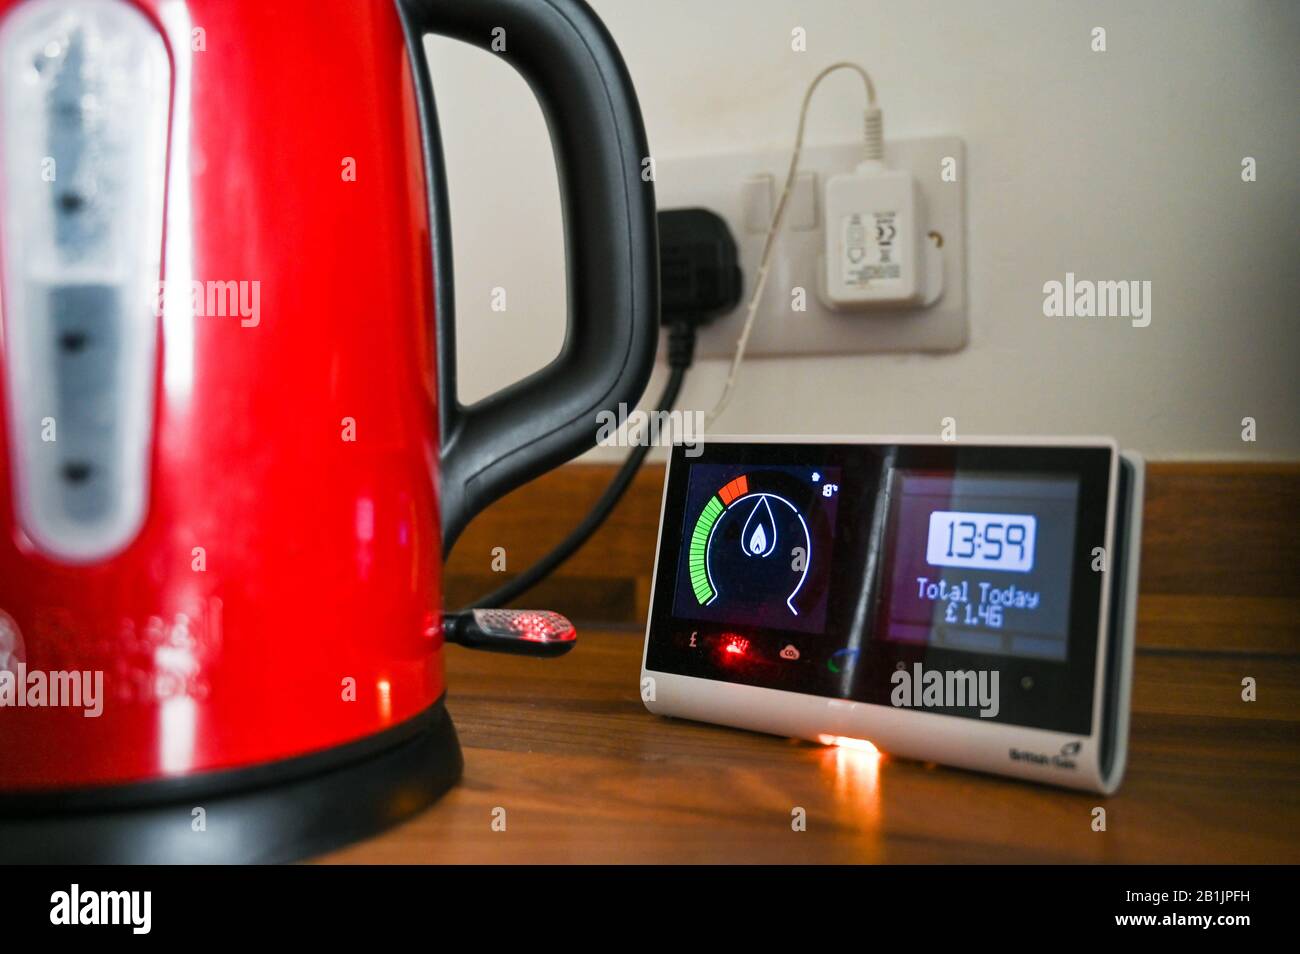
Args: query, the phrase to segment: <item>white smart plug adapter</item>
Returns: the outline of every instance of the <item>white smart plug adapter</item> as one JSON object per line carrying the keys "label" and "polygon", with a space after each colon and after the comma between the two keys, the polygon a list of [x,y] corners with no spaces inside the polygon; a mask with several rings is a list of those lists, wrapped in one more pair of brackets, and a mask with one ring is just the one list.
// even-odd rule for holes
{"label": "white smart plug adapter", "polygon": [[938,248],[927,238],[923,197],[910,171],[889,168],[878,160],[866,160],[852,172],[829,177],[824,190],[824,247],[820,259],[819,297],[828,308],[843,311],[890,307],[917,307],[934,303],[942,294],[942,268]]}

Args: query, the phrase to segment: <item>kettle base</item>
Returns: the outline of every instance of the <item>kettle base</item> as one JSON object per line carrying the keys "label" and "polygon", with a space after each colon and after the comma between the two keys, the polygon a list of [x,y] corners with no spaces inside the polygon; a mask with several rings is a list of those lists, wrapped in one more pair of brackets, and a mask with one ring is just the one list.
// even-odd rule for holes
{"label": "kettle base", "polygon": [[283,863],[326,852],[396,825],[425,809],[459,780],[464,764],[454,727],[441,699],[425,712],[385,733],[331,750],[268,765],[140,785],[25,796],[0,795],[0,864],[176,864]]}

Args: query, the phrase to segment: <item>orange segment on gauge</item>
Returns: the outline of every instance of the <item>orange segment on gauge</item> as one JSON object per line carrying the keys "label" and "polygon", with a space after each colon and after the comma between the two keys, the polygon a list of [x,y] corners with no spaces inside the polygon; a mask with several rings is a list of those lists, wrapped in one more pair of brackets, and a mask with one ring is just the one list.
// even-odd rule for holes
{"label": "orange segment on gauge", "polygon": [[728,483],[718,491],[718,495],[727,507],[736,499],[744,495],[748,492],[748,481],[746,475],[741,475]]}

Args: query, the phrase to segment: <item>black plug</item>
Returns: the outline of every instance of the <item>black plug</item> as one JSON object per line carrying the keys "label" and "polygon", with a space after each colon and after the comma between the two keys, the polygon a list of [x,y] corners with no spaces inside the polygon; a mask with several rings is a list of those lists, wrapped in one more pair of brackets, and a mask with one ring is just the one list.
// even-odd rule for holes
{"label": "black plug", "polygon": [[659,232],[661,323],[669,327],[668,361],[671,368],[688,368],[693,360],[696,330],[718,316],[734,309],[739,303],[743,289],[743,276],[739,266],[737,245],[725,221],[715,213],[705,208],[687,208],[660,211],[657,216]]}

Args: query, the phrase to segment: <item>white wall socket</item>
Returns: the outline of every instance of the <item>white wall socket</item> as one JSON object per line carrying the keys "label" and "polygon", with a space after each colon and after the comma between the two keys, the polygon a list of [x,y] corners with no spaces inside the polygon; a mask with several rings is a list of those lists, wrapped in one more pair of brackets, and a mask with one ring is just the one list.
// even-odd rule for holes
{"label": "white wall socket", "polygon": [[[890,167],[910,170],[918,182],[926,210],[925,230],[940,237],[944,294],[931,307],[836,313],[817,299],[819,256],[823,249],[822,192],[828,176],[852,171],[861,159],[861,143],[804,147],[799,172],[773,256],[771,270],[746,355],[833,354],[912,351],[939,352],[960,350],[966,344],[968,327],[965,251],[965,165],[962,139],[952,137],[888,140],[884,158]],[[739,307],[699,331],[698,357],[729,357],[733,352],[754,285],[765,234],[789,165],[789,148],[759,152],[662,159],[656,163],[656,195],[659,209],[700,206],[713,210],[727,222],[737,242],[745,289]],[[796,289],[803,289],[804,312],[795,309]]]}

